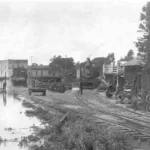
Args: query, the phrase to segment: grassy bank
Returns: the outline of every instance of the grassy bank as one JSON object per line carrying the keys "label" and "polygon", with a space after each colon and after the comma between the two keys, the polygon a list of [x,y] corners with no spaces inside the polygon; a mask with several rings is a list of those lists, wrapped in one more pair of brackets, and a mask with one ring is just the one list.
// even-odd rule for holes
{"label": "grassy bank", "polygon": [[31,108],[33,109],[28,110],[25,112],[27,116],[32,117],[36,116],[36,117],[40,119],[44,125],[44,128],[40,128],[36,129],[35,134],[31,136],[25,137],[21,142],[20,140],[20,144],[22,144],[22,142],[26,140],[31,150],[128,150],[130,149],[127,142],[127,136],[126,136],[121,133],[111,129],[105,126],[100,126],[87,115],[82,115],[79,113],[72,111],[65,110],[67,111],[65,111],[60,108],[54,111],[49,111],[44,109],[40,107],[36,107],[36,106],[29,102],[24,101],[22,104],[26,107]]}

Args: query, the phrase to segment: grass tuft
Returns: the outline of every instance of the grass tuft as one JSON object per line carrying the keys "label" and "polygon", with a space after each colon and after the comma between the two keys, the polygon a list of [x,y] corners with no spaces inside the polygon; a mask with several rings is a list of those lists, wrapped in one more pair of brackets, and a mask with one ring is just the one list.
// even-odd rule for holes
{"label": "grass tuft", "polygon": [[[62,118],[58,120],[54,123],[48,126],[44,129],[39,132],[41,133],[38,133],[38,136],[44,137],[46,136],[48,138],[44,139],[44,143],[40,149],[41,150],[47,150],[51,149],[58,150],[130,150],[130,149],[127,142],[127,137],[121,133],[116,131],[111,130],[106,127],[100,127],[94,123],[83,119],[82,117],[77,115],[74,113],[66,113]],[[35,150],[37,149],[32,149]]]}

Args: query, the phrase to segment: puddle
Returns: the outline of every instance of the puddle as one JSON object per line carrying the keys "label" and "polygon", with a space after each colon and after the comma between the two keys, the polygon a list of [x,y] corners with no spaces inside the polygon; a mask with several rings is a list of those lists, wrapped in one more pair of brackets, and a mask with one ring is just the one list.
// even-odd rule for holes
{"label": "puddle", "polygon": [[[32,131],[30,127],[34,125],[36,126],[40,126],[41,122],[35,117],[30,118],[26,116],[24,112],[28,109],[26,108],[24,108],[21,103],[24,98],[24,97],[15,94],[9,93],[8,93],[5,95],[4,96],[1,92],[0,95],[0,115],[1,113],[0,122],[0,137],[3,139],[12,140],[18,138],[20,141],[21,137],[30,135]],[[0,145],[0,149],[5,150],[12,150],[10,149],[17,150],[28,150],[28,148],[21,148],[18,146],[18,142],[6,142],[6,144],[2,144]],[[11,128],[14,130],[6,130],[6,128]]]}

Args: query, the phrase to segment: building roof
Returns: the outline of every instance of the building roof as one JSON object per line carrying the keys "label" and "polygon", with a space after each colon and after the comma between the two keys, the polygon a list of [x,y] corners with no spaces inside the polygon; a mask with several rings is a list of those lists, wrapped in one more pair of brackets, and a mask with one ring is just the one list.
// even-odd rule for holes
{"label": "building roof", "polygon": [[123,60],[116,62],[121,65],[119,66],[123,66],[126,62],[127,64],[127,61],[121,61]]}
{"label": "building roof", "polygon": [[49,66],[42,65],[38,66],[40,65],[36,66],[28,66],[28,69],[37,70],[49,70]]}
{"label": "building roof", "polygon": [[121,66],[143,66],[143,63],[139,60],[141,59],[135,58],[131,59],[133,60],[128,61],[124,64]]}
{"label": "building roof", "polygon": [[8,59],[4,60],[0,60],[1,62],[6,61],[15,61],[20,62],[21,61],[28,62],[28,60],[26,59]]}

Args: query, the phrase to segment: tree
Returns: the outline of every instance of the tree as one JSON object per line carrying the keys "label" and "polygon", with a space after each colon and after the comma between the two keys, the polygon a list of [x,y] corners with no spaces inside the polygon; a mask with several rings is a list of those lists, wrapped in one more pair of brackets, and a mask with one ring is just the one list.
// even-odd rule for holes
{"label": "tree", "polygon": [[109,53],[105,60],[105,64],[110,64],[115,61],[115,57],[114,53]]}
{"label": "tree", "polygon": [[143,7],[140,19],[139,31],[137,31],[141,33],[141,35],[138,39],[136,43],[135,41],[136,46],[138,49],[138,57],[139,55],[142,61],[143,59],[143,62],[145,62],[149,59],[150,55],[150,31],[149,33],[150,29],[150,2],[149,2]]}
{"label": "tree", "polygon": [[36,63],[32,63],[32,67],[35,67],[39,65]]}
{"label": "tree", "polygon": [[132,49],[128,51],[127,55],[123,58],[122,58],[119,60],[125,61],[129,61],[133,59],[134,57],[134,51]]}
{"label": "tree", "polygon": [[66,72],[70,70],[74,70],[75,66],[74,59],[72,57],[68,58],[64,58],[59,55],[60,56],[52,56],[54,57],[50,59],[50,63],[49,66],[52,71],[57,71],[61,72],[62,69],[64,71],[66,68]]}

